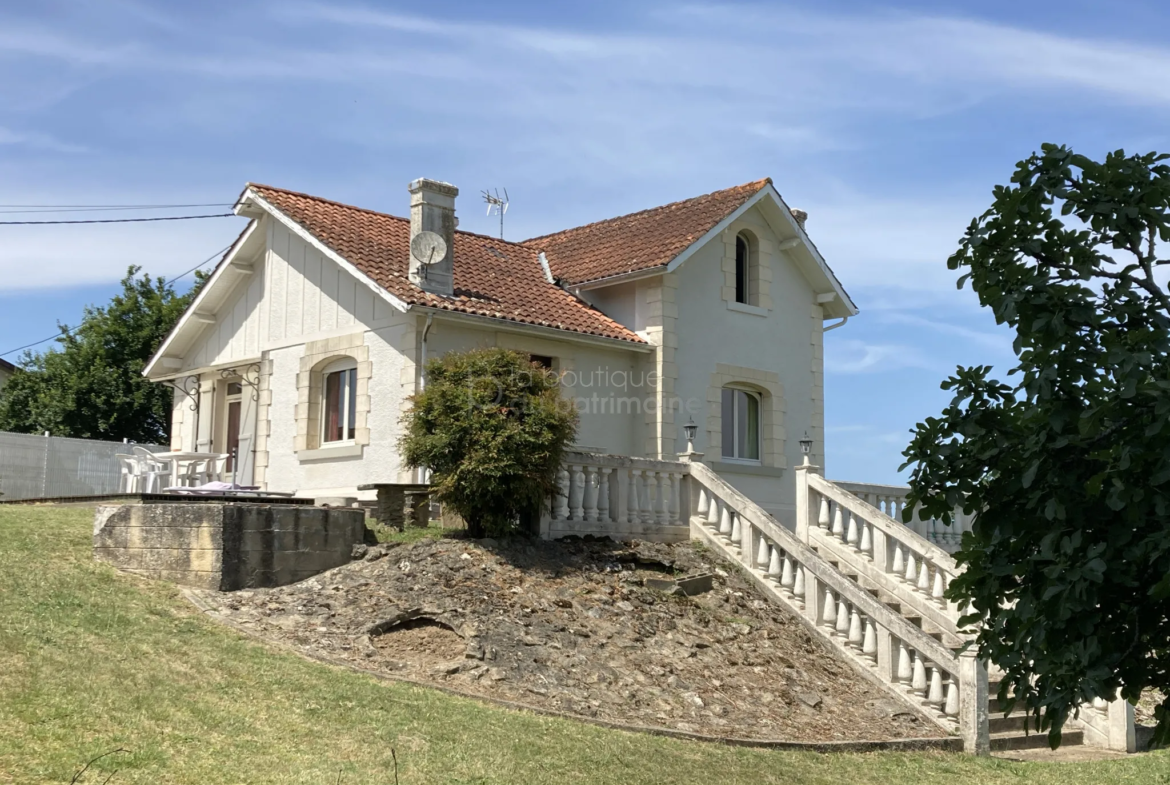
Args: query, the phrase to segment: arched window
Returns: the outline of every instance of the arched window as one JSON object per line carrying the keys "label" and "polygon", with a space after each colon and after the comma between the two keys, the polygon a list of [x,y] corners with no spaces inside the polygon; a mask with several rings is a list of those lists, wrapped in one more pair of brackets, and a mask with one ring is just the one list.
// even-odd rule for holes
{"label": "arched window", "polygon": [[724,387],[722,391],[722,456],[726,458],[749,461],[760,461],[760,398],[754,393],[733,387]]}
{"label": "arched window", "polygon": [[357,393],[357,370],[355,361],[345,359],[327,367],[323,374],[321,421],[321,444],[353,441],[356,435]]}
{"label": "arched window", "polygon": [[735,256],[735,301],[744,304],[755,305],[758,299],[759,286],[758,281],[758,253],[752,237],[745,232],[736,235]]}

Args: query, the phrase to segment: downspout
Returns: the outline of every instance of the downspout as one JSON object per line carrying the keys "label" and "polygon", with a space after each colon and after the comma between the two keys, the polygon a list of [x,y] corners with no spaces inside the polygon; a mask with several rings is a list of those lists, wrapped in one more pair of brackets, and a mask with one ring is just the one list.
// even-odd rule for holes
{"label": "downspout", "polygon": [[[428,358],[428,339],[429,331],[432,325],[434,314],[428,313],[421,338],[420,359],[420,364],[417,391],[421,393],[425,389],[426,381],[426,366]],[[416,481],[420,484],[425,484],[427,481],[427,470],[423,467],[419,467],[416,471]]]}
{"label": "downspout", "polygon": [[846,316],[841,319],[841,321],[823,328],[822,332],[827,332],[836,329],[845,325],[848,321],[850,317]]}

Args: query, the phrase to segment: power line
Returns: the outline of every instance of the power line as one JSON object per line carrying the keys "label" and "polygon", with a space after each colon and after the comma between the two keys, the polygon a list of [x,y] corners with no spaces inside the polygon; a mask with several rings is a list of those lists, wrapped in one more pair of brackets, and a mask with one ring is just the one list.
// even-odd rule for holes
{"label": "power line", "polygon": [[75,212],[110,211],[143,210],[168,209],[204,207],[229,207],[234,203],[200,203],[196,204],[135,205],[36,205],[0,204],[0,214],[35,213]]}
{"label": "power line", "polygon": [[[72,328],[68,328],[44,339],[1,353],[0,358],[44,343],[70,333],[77,329],[77,327]],[[192,268],[170,280],[173,282],[181,279],[194,272],[225,252],[232,247],[230,244],[216,252]]]}
{"label": "power line", "polygon": [[0,221],[0,225],[51,225],[74,224],[100,224],[170,221],[210,218],[235,217],[235,213],[165,217],[112,219],[66,220],[40,221]]}

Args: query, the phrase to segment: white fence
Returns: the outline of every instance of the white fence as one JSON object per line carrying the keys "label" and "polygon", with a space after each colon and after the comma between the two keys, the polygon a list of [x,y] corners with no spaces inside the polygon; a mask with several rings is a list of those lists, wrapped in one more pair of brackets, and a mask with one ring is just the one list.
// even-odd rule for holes
{"label": "white fence", "polygon": [[[124,443],[0,432],[0,499],[8,500],[114,494],[119,492],[121,470],[115,454],[130,454],[132,446]],[[156,445],[140,445],[153,452],[161,452],[170,448]]]}

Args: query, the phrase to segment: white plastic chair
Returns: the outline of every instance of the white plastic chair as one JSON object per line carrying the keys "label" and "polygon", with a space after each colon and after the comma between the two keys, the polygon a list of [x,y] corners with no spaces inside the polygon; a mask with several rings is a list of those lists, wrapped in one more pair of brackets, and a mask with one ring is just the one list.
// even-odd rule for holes
{"label": "white plastic chair", "polygon": [[229,456],[225,453],[214,458],[206,460],[206,474],[208,482],[212,482],[223,481],[226,470],[226,464]]}
{"label": "white plastic chair", "polygon": [[209,481],[209,467],[213,460],[203,459],[194,459],[187,462],[180,473],[178,475],[176,484],[185,487],[194,487],[202,485]]}
{"label": "white plastic chair", "polygon": [[138,476],[137,463],[137,459],[134,455],[114,454],[117,460],[121,471],[119,488],[121,493],[132,493],[137,492],[137,480]]}
{"label": "white plastic chair", "polygon": [[138,486],[136,492],[141,493],[155,493],[160,478],[169,479],[172,469],[165,463],[155,459],[153,453],[139,446],[134,446],[133,449],[137,471]]}

